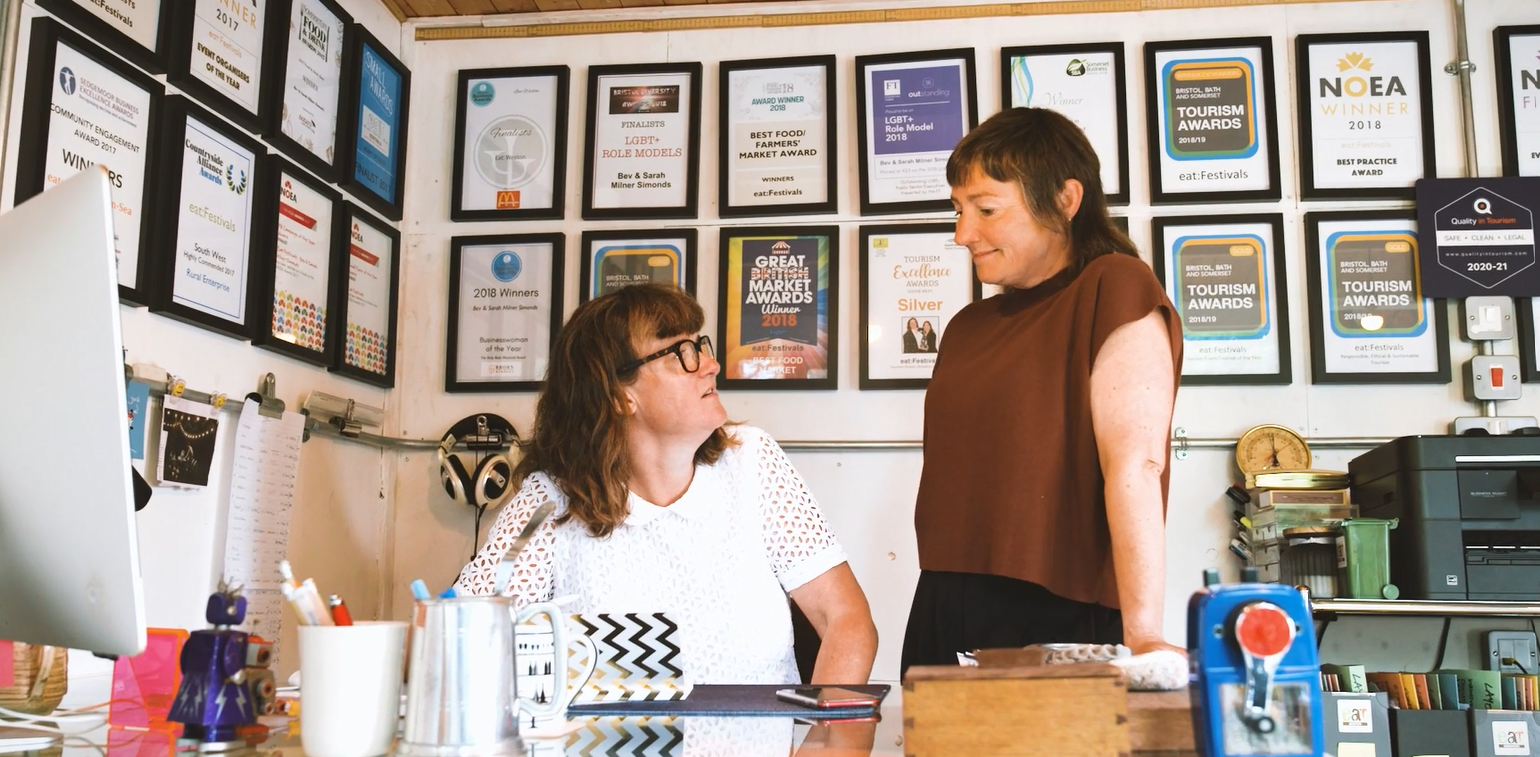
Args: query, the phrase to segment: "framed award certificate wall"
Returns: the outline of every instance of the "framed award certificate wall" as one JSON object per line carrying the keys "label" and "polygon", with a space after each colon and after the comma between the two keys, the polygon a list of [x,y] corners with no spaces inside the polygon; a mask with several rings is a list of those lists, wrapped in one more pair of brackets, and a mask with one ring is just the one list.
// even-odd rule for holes
{"label": "framed award certificate wall", "polygon": [[338,170],[338,128],[343,89],[343,69],[348,27],[353,19],[333,0],[269,0],[269,34],[273,41],[268,52],[276,64],[262,82],[265,119],[263,133],[268,142],[315,175],[327,181],[341,182]]}
{"label": "framed award certificate wall", "polygon": [[1305,214],[1313,383],[1426,383],[1447,384],[1450,380],[1447,315],[1441,301],[1423,296],[1418,258],[1418,238],[1414,211],[1376,210]]}
{"label": "framed award certificate wall", "polygon": [[261,237],[255,198],[265,190],[259,163],[265,151],[261,144],[183,97],[167,97],[161,164],[163,172],[156,244],[161,251],[150,309],[240,339],[249,339],[254,327],[248,310],[253,251]]}
{"label": "framed award certificate wall", "polygon": [[857,57],[857,119],[860,154],[860,214],[865,215],[950,210],[950,189],[945,176],[946,164],[956,143],[977,124],[976,80],[972,48]]}
{"label": "framed award certificate wall", "polygon": [[350,27],[350,42],[346,45],[347,62],[344,75],[344,98],[339,119],[341,126],[339,140],[341,184],[371,208],[394,222],[402,219],[411,76],[404,65],[358,23]]}
{"label": "framed award certificate wall", "polygon": [[569,98],[569,69],[565,66],[462,70],[458,74],[456,102],[455,159],[451,191],[451,219],[459,221],[562,219],[564,209]]}
{"label": "framed award certificate wall", "polygon": [[723,62],[720,67],[719,172],[718,213],[723,217],[833,213],[837,208],[835,99],[832,90],[835,79],[835,55]]}
{"label": "framed award certificate wall", "polygon": [[861,373],[859,383],[861,389],[925,389],[932,374],[941,338],[954,315],[966,305],[981,297],[981,286],[974,277],[970,251],[953,242],[954,224],[950,223],[864,226],[860,227],[860,312],[859,329]]}
{"label": "framed award certificate wall", "polygon": [[393,388],[396,357],[395,344],[400,261],[399,257],[400,237],[397,231],[362,208],[349,202],[339,204],[338,243],[348,254],[336,256],[340,262],[334,274],[341,284],[333,288],[334,299],[328,315],[338,327],[337,343],[330,368],[333,372],[384,388]]}
{"label": "framed award certificate wall", "polygon": [[700,63],[593,66],[589,68],[582,218],[589,220],[604,219],[693,218],[697,215],[702,67]]}
{"label": "framed award certificate wall", "polygon": [[1082,129],[1100,160],[1103,190],[1110,205],[1128,204],[1129,160],[1126,140],[1128,135],[1123,42],[1005,48],[1001,53],[1002,107],[1042,107],[1061,113]]}
{"label": "framed award certificate wall", "polygon": [[696,286],[697,229],[638,230],[592,230],[583,232],[580,268],[579,297],[581,303],[635,283],[671,283],[694,295]]}
{"label": "framed award certificate wall", "polygon": [[1540,25],[1499,27],[1494,30],[1494,46],[1497,63],[1498,101],[1504,176],[1540,176]]}
{"label": "framed award certificate wall", "polygon": [[1288,325],[1287,288],[1282,240],[1283,217],[1278,214],[1154,218],[1152,222],[1153,268],[1175,306],[1182,325],[1184,352],[1181,381],[1185,385],[1244,384],[1291,384],[1292,378]]}
{"label": "framed award certificate wall", "polygon": [[168,62],[168,81],[204,105],[253,133],[260,132],[263,121],[261,92],[265,75],[279,73],[275,62],[267,57],[269,0],[182,0],[173,4],[172,45]]}
{"label": "framed award certificate wall", "polygon": [[15,202],[19,204],[84,169],[99,164],[108,168],[114,210],[113,217],[120,300],[135,304],[149,304],[153,277],[154,219],[159,198],[155,189],[159,149],[158,115],[163,97],[162,85],[49,18],[39,17],[32,21],[17,165]]}
{"label": "framed award certificate wall", "polygon": [[1413,199],[1416,180],[1436,175],[1427,31],[1397,33],[1300,35],[1296,37],[1301,193],[1302,199]]}
{"label": "framed award certificate wall", "polygon": [[168,0],[37,0],[40,6],[124,58],[152,73],[158,74],[166,72],[166,59],[171,37],[172,3]]}
{"label": "framed award certificate wall", "polygon": [[1536,328],[1540,323],[1540,297],[1516,299],[1516,308],[1519,318],[1519,352],[1521,359],[1521,375],[1523,383],[1540,381],[1540,332]]}
{"label": "framed award certificate wall", "polygon": [[451,238],[448,328],[445,392],[534,391],[542,387],[548,366],[553,336],[561,325],[564,236],[560,233],[458,237]]}
{"label": "framed award certificate wall", "polygon": [[716,355],[722,367],[718,385],[727,389],[837,389],[838,255],[839,228],[835,226],[721,229],[718,314],[720,328]]}
{"label": "framed award certificate wall", "polygon": [[253,343],[318,365],[329,366],[335,347],[337,329],[328,319],[339,279],[336,275],[341,249],[335,224],[340,194],[293,164],[277,156],[267,158],[265,168],[265,195],[259,205],[259,224],[270,231],[261,242],[258,254],[253,256],[254,276],[252,311],[254,315]]}
{"label": "framed award certificate wall", "polygon": [[1277,200],[1281,197],[1276,130],[1276,111],[1271,37],[1158,42],[1146,43],[1144,50],[1152,203],[1232,202]]}

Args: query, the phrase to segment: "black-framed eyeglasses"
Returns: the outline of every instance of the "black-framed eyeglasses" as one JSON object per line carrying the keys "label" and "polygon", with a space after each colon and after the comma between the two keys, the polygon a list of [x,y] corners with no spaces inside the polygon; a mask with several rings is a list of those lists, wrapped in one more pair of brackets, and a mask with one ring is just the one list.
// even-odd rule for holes
{"label": "black-framed eyeglasses", "polygon": [[698,371],[701,365],[701,356],[715,358],[714,351],[709,336],[701,335],[694,339],[684,339],[656,352],[624,364],[617,371],[621,374],[627,374],[654,360],[673,354],[677,356],[683,369],[690,374]]}

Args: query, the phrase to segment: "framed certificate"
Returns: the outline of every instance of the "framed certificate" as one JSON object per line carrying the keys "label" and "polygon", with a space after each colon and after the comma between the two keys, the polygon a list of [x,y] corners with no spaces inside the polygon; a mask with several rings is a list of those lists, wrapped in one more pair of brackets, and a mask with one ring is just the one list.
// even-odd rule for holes
{"label": "framed certificate", "polygon": [[338,243],[348,254],[336,256],[340,262],[334,274],[341,284],[333,288],[334,298],[330,311],[339,327],[337,343],[330,368],[333,372],[384,388],[394,387],[395,347],[399,277],[399,232],[356,204],[344,202],[339,205]]}
{"label": "framed certificate", "polygon": [[835,226],[799,227],[721,228],[718,293],[719,335],[718,358],[723,368],[717,384],[726,389],[837,389],[838,258],[839,227]]}
{"label": "framed certificate", "polygon": [[953,243],[954,223],[861,226],[860,231],[860,379],[860,389],[923,389],[928,386],[942,336],[955,313],[982,295],[967,248]]}
{"label": "framed certificate", "polygon": [[335,225],[340,194],[293,164],[275,155],[265,160],[265,188],[258,216],[261,227],[269,230],[252,261],[254,269],[251,310],[254,315],[253,343],[317,365],[329,366],[335,346],[337,328],[327,319],[339,280],[336,274],[342,251]]}
{"label": "framed certificate", "polygon": [[564,236],[560,233],[453,237],[450,244],[450,280],[445,392],[483,392],[537,390],[543,385],[548,365],[552,340],[562,321],[562,283]]}
{"label": "framed certificate", "polygon": [[345,66],[343,106],[340,111],[341,134],[338,141],[342,158],[340,164],[342,184],[369,207],[393,221],[400,221],[402,217],[411,75],[402,63],[360,25],[355,23],[350,28],[351,42],[345,46],[348,62]]}
{"label": "framed certificate", "polygon": [[158,118],[164,89],[157,82],[49,18],[39,17],[32,21],[17,165],[15,202],[19,204],[84,169],[99,164],[108,167],[114,211],[113,217],[120,300],[135,304],[149,304],[152,276],[154,223],[159,200],[155,187],[159,153]]}
{"label": "framed certificate", "polygon": [[946,164],[956,143],[977,124],[976,80],[972,48],[857,57],[857,102],[860,157],[860,214],[865,215],[950,210],[950,189],[945,176]]}
{"label": "framed certificate", "polygon": [[1123,205],[1129,202],[1129,161],[1127,145],[1127,115],[1123,42],[1004,48],[1001,53],[1002,107],[1042,107],[1062,113],[1082,129],[1100,160],[1103,190],[1110,204]]}
{"label": "framed certificate", "polygon": [[1519,353],[1521,361],[1521,374],[1523,382],[1540,382],[1540,331],[1537,331],[1537,324],[1540,324],[1540,297],[1516,299],[1516,308],[1519,318]]}
{"label": "framed certificate", "polygon": [[340,181],[337,148],[347,30],[353,19],[333,0],[269,0],[269,34],[273,41],[268,51],[273,61],[280,62],[263,81],[264,135],[268,142],[317,176],[332,182]]}
{"label": "framed certificate", "polygon": [[1412,199],[1415,180],[1436,175],[1427,31],[1397,33],[1300,35],[1296,38],[1301,192],[1302,199]]}
{"label": "framed certificate", "polygon": [[254,325],[248,311],[253,251],[260,238],[255,198],[265,190],[259,164],[265,152],[261,144],[183,97],[167,97],[163,130],[160,216],[157,222],[158,272],[152,292],[150,309],[236,338],[250,339]]}
{"label": "framed certificate", "polygon": [[1146,94],[1152,202],[1156,204],[1279,200],[1280,195],[1271,37],[1155,42],[1145,44]]}
{"label": "framed certificate", "polygon": [[701,63],[671,63],[661,64],[593,66],[589,68],[582,218],[590,219],[696,218],[697,212],[697,185],[699,168]]}
{"label": "framed certificate", "polygon": [[166,60],[171,34],[171,3],[166,0],[38,0],[38,5],[124,58],[152,73],[158,74],[166,72]]}
{"label": "framed certificate", "polygon": [[723,62],[720,68],[719,177],[718,214],[724,217],[833,213],[837,208],[835,97],[832,90],[835,79],[835,55]]}
{"label": "framed certificate", "polygon": [[1540,176],[1540,61],[1540,25],[1497,27],[1494,32],[1503,172],[1504,176]]}
{"label": "framed certificate", "polygon": [[451,218],[456,221],[562,219],[565,194],[569,69],[565,66],[459,70],[456,100],[455,159],[452,184]]}
{"label": "framed certificate", "polygon": [[261,91],[265,74],[279,72],[265,53],[268,37],[269,0],[184,0],[173,4],[172,47],[168,64],[168,81],[209,108],[253,133],[259,132],[263,122]]}
{"label": "framed certificate", "polygon": [[1282,242],[1283,219],[1280,214],[1170,217],[1152,219],[1153,269],[1176,308],[1182,325],[1184,348],[1181,382],[1185,385],[1245,384],[1291,384],[1292,374],[1289,343],[1286,271]]}
{"label": "framed certificate", "polygon": [[585,231],[582,236],[582,253],[580,265],[579,299],[580,303],[635,283],[673,283],[693,295],[696,287],[697,229],[686,229]]}
{"label": "framed certificate", "polygon": [[1305,214],[1313,383],[1426,383],[1447,384],[1450,380],[1447,315],[1441,301],[1423,296],[1418,258],[1418,239],[1414,211],[1376,210]]}

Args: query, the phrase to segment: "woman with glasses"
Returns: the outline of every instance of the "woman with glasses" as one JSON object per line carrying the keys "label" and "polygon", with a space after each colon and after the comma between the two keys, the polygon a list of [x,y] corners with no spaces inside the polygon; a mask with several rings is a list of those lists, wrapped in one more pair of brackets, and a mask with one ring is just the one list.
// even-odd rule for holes
{"label": "woman with glasses", "polygon": [[522,487],[500,513],[482,550],[462,572],[456,587],[468,594],[494,593],[503,556],[536,509],[549,499],[557,508],[513,562],[506,592],[518,605],[572,595],[571,613],[664,613],[678,624],[685,670],[695,684],[797,683],[788,594],[816,628],[822,641],[812,677],[814,684],[866,683],[876,650],[876,633],[867,601],[815,499],[778,445],[762,430],[730,423],[714,386],[720,369],[708,336],[695,336],[705,323],[702,310],[690,295],[671,285],[642,283],[582,304],[557,334],[532,434],[521,445],[523,456],[513,474]]}

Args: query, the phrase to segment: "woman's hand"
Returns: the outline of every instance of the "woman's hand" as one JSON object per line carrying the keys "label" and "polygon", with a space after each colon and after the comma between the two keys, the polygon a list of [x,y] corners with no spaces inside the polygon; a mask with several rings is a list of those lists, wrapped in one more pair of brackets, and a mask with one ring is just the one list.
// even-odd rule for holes
{"label": "woman's hand", "polygon": [[1125,644],[1130,650],[1132,654],[1137,655],[1160,651],[1171,651],[1179,653],[1186,657],[1187,650],[1170,644],[1161,638],[1149,638],[1147,639],[1125,639]]}
{"label": "woman's hand", "polygon": [[869,678],[877,647],[877,633],[866,598],[847,563],[841,563],[805,584],[790,592],[790,597],[804,613],[822,640],[810,683],[825,685],[865,684]]}

